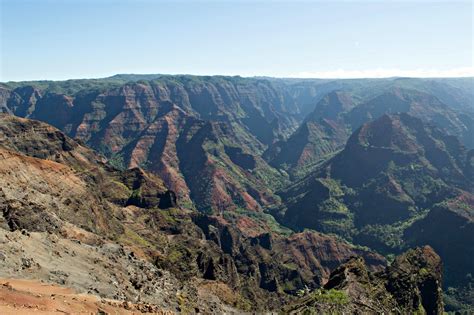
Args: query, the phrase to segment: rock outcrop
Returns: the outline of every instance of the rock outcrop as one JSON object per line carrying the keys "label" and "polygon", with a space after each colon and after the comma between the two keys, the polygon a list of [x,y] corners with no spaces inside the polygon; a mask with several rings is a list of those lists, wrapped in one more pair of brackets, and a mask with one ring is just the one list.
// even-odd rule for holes
{"label": "rock outcrop", "polygon": [[285,311],[291,314],[308,313],[343,313],[362,314],[369,313],[412,314],[443,314],[442,277],[442,265],[439,257],[430,246],[411,250],[397,257],[393,263],[383,271],[374,273],[369,271],[362,257],[354,257],[334,270],[331,274],[329,280],[322,289],[309,293],[298,302],[288,307]]}
{"label": "rock outcrop", "polygon": [[443,314],[444,310],[443,305],[442,280],[442,265],[440,257],[434,251],[430,246],[411,250],[397,257],[393,263],[388,267],[386,272],[387,280],[386,289],[394,298],[403,311],[414,312],[421,310],[429,314]]}

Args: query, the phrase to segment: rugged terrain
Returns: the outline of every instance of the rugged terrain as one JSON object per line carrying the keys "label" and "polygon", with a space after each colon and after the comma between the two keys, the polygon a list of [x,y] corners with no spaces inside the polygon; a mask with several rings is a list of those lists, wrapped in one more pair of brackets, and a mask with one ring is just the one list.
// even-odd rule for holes
{"label": "rugged terrain", "polygon": [[[353,256],[364,257],[369,269],[375,272],[384,269],[385,261],[381,256],[366,250],[356,248],[336,238],[310,231],[288,235],[269,231],[250,218],[236,226],[230,224],[222,216],[210,216],[180,208],[173,192],[167,190],[160,179],[137,168],[121,171],[105,163],[99,155],[52,127],[40,122],[0,114],[0,173],[3,215],[0,228],[1,262],[0,276],[4,278],[28,279],[53,283],[102,298],[97,300],[89,296],[80,297],[92,302],[77,303],[78,296],[57,296],[64,301],[53,306],[59,309],[75,309],[80,304],[86,308],[154,311],[167,312],[203,312],[207,313],[238,312],[245,310],[277,310],[294,299],[298,291],[319,289],[329,278],[331,271]],[[7,284],[3,287],[3,308],[11,310],[13,301],[24,300],[21,308],[35,308],[46,310],[52,306],[41,300],[43,293],[25,292]]]}
{"label": "rugged terrain", "polygon": [[24,117],[42,120],[83,141],[106,156],[117,166],[124,168],[140,166],[159,175],[170,189],[175,191],[191,206],[201,211],[219,213],[225,210],[241,209],[258,211],[280,203],[275,191],[288,184],[288,171],[291,176],[305,175],[317,163],[343,147],[350,134],[362,124],[385,113],[403,111],[436,123],[449,133],[460,137],[466,146],[473,148],[474,96],[469,88],[469,79],[461,80],[387,79],[383,80],[281,80],[268,78],[210,77],[154,75],[145,76],[119,75],[101,80],[72,80],[61,82],[45,81],[3,84],[0,88],[0,111]]}
{"label": "rugged terrain", "polygon": [[[471,258],[472,246],[467,240],[472,239],[474,164],[474,79],[417,79],[403,78],[355,80],[308,80],[292,79],[150,75],[119,75],[105,79],[60,81],[10,82],[0,84],[0,113],[44,121],[59,129],[31,120],[21,120],[3,114],[0,126],[0,157],[2,224],[5,231],[25,231],[37,241],[44,235],[56,235],[63,241],[79,241],[104,255],[101,259],[121,262],[113,274],[121,275],[120,268],[136,268],[128,262],[101,252],[105,244],[124,246],[119,255],[133,255],[149,264],[151,273],[160,272],[190,300],[174,290],[158,297],[157,289],[143,290],[127,284],[121,293],[110,286],[94,293],[108,298],[134,300],[139,292],[140,298],[164,310],[193,309],[218,312],[227,309],[276,309],[294,300],[294,296],[321,288],[330,277],[330,272],[353,255],[363,256],[373,272],[382,270],[386,263],[380,252],[391,263],[395,256],[412,247],[430,245],[443,259],[447,310],[469,309],[474,302],[471,287],[474,264]],[[81,292],[89,289],[72,277],[71,285]],[[162,301],[175,301],[178,293],[183,306]],[[50,270],[41,279],[49,281]],[[205,309],[212,299],[212,309]]]}
{"label": "rugged terrain", "polygon": [[329,280],[322,289],[317,290],[285,308],[284,312],[291,314],[349,313],[354,314],[377,313],[404,314],[412,313],[421,314],[443,314],[442,293],[440,286],[441,280],[440,276],[442,267],[440,257],[429,247],[411,250],[395,259],[392,265],[380,272],[374,273],[368,271],[362,258],[353,258],[333,271]]}

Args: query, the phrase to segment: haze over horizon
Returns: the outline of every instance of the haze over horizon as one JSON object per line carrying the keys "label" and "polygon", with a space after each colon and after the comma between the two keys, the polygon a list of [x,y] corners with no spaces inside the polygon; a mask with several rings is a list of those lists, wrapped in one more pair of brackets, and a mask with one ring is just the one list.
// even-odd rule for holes
{"label": "haze over horizon", "polygon": [[118,73],[144,73],[257,76],[310,78],[374,78],[400,76],[407,77],[462,77],[474,75],[472,40],[472,2],[383,1],[373,2],[368,1],[331,3],[322,1],[289,3],[266,1],[251,3],[247,1],[230,1],[222,3],[211,1],[188,2],[146,1],[57,1],[1,0],[1,32],[0,81],[55,80],[108,77]]}

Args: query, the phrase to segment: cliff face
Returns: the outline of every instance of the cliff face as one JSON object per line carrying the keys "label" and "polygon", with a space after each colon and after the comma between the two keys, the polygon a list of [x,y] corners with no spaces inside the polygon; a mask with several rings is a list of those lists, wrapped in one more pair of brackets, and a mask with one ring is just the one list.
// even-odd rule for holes
{"label": "cliff face", "polygon": [[351,97],[350,93],[337,91],[333,91],[324,96],[315,106],[314,111],[307,115],[299,127],[288,139],[277,142],[270,146],[264,154],[264,158],[272,165],[289,169],[296,170],[322,160],[332,153],[343,147],[349,135],[349,131],[343,120],[342,114],[348,111],[355,105],[355,101]]}
{"label": "cliff face", "polygon": [[299,301],[287,307],[286,312],[292,314],[313,313],[384,313],[405,314],[410,313],[443,314],[444,310],[441,283],[442,266],[441,259],[429,246],[411,250],[397,257],[392,265],[388,267],[383,271],[374,273],[369,271],[361,257],[354,257],[334,270],[331,274],[329,280],[322,289],[309,293]]}
{"label": "cliff face", "polygon": [[181,110],[174,106],[165,114],[150,124],[137,138],[122,149],[119,156],[124,164],[130,167],[141,166],[159,175],[171,189],[178,192],[178,197],[188,203],[193,202],[196,208],[202,211],[218,213],[226,210],[230,211],[237,208],[249,209],[255,211],[260,211],[262,207],[275,202],[272,191],[273,187],[284,181],[283,177],[256,154],[247,140],[239,138],[239,126],[221,122],[208,122],[188,116]]}
{"label": "cliff face", "polygon": [[298,128],[296,132],[291,135],[288,140],[275,143],[266,151],[263,156],[271,165],[288,169],[292,168],[297,170],[316,162],[323,160],[338,150],[342,148],[348,137],[348,132],[344,124],[339,122],[327,119],[322,119],[317,121],[307,120]]}
{"label": "cliff face", "polygon": [[442,276],[443,269],[440,257],[434,251],[430,246],[413,249],[395,258],[395,261],[386,270],[386,275],[387,281],[385,286],[387,290],[395,299],[401,307],[409,312],[416,312],[416,310],[423,310],[428,314],[440,314],[444,313],[442,287]]}
{"label": "cliff face", "polygon": [[404,232],[404,238],[410,246],[415,246],[421,244],[430,244],[444,259],[446,279],[445,278],[446,287],[458,287],[458,299],[467,304],[473,304],[473,299],[470,293],[473,281],[471,276],[474,264],[474,247],[472,243],[468,241],[474,236],[474,196],[466,192],[456,197],[438,204],[430,211],[426,217],[416,222]]}
{"label": "cliff face", "polygon": [[[98,91],[93,89],[80,91],[69,95],[48,91],[44,92],[32,86],[19,87],[10,91],[4,90],[3,102],[5,109],[16,115],[40,119],[68,132],[72,136],[76,136],[87,141],[95,141],[99,144],[113,139],[114,143],[109,146],[112,152],[117,152],[135,133],[140,132],[171,104],[175,104],[189,115],[204,120],[227,121],[236,121],[263,144],[269,144],[277,137],[286,134],[294,128],[297,122],[293,117],[299,109],[294,108],[292,100],[286,95],[277,90],[269,81],[219,77],[208,77],[198,78],[182,76],[178,77],[163,78],[155,81],[141,81]],[[55,115],[51,115],[51,107],[56,111]]]}
{"label": "cliff face", "polygon": [[[343,152],[334,159],[333,175],[349,185],[354,186],[360,186],[370,178],[376,177],[380,173],[389,169],[391,160],[399,169],[413,166],[413,171],[416,171],[416,166],[423,169],[428,175],[439,177],[451,184],[468,189],[468,180],[464,174],[467,157],[466,150],[457,139],[446,134],[439,129],[425,124],[420,120],[406,114],[389,116],[385,115],[373,122],[366,124],[357,130],[350,138]],[[342,170],[349,168],[354,170],[349,173]],[[400,174],[400,179],[405,176]],[[405,177],[411,177],[407,173]]]}
{"label": "cliff face", "polygon": [[[77,92],[71,96],[50,92],[44,92],[29,86],[21,87],[5,93],[4,105],[7,111],[16,115],[39,119],[48,122],[97,149],[113,160],[114,164],[124,167],[144,167],[162,177],[168,187],[178,192],[179,197],[203,211],[217,212],[239,208],[258,210],[274,201],[271,187],[283,183],[283,177],[258,156],[266,145],[291,131],[296,124],[289,99],[278,91],[267,81],[221,78],[208,78],[198,79],[182,77],[139,83],[131,83],[101,91],[89,90]],[[252,160],[251,167],[243,165],[240,160],[243,155]],[[243,151],[238,159],[232,152],[233,148]],[[264,186],[271,189],[255,189]]]}
{"label": "cliff face", "polygon": [[116,205],[124,205],[133,201],[138,191],[146,204],[150,206],[166,205],[168,196],[162,181],[137,170],[119,171],[104,164],[104,158],[61,133],[59,130],[40,122],[18,118],[8,115],[0,114],[0,149],[2,160],[1,168],[2,178],[2,208],[6,222],[12,230],[25,229],[44,231],[60,231],[67,222],[96,233],[119,234],[123,232],[117,219],[112,215]]}

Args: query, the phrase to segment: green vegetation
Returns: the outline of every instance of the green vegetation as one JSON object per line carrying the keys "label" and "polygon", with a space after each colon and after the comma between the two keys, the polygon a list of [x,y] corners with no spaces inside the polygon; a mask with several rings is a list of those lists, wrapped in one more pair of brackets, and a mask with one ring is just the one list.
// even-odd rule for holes
{"label": "green vegetation", "polygon": [[153,248],[153,245],[134,231],[128,228],[125,228],[124,233],[119,237],[118,241],[127,244],[135,246],[148,247]]}
{"label": "green vegetation", "polygon": [[120,170],[125,170],[127,167],[123,156],[119,154],[112,156],[108,161],[109,164],[116,168]]}
{"label": "green vegetation", "polygon": [[293,232],[292,230],[280,224],[276,220],[272,215],[267,213],[248,210],[244,208],[238,208],[233,211],[224,212],[224,218],[231,222],[235,222],[241,217],[248,217],[252,219],[262,228],[262,232],[266,231],[270,231],[284,236],[290,236]]}
{"label": "green vegetation", "polygon": [[346,293],[342,291],[334,289],[327,290],[323,289],[319,289],[314,292],[310,294],[314,299],[316,302],[321,303],[328,304],[343,305],[348,303],[349,301],[348,297]]}
{"label": "green vegetation", "polygon": [[370,247],[376,249],[381,253],[385,255],[400,253],[401,251],[407,249],[403,239],[403,235],[404,231],[417,221],[423,219],[428,213],[430,209],[424,209],[405,221],[400,221],[390,225],[383,225],[379,224],[371,225],[367,225],[357,231],[354,237],[360,241],[362,241]]}
{"label": "green vegetation", "polygon": [[424,277],[428,275],[429,273],[429,271],[425,268],[420,268],[419,273],[420,276]]}

